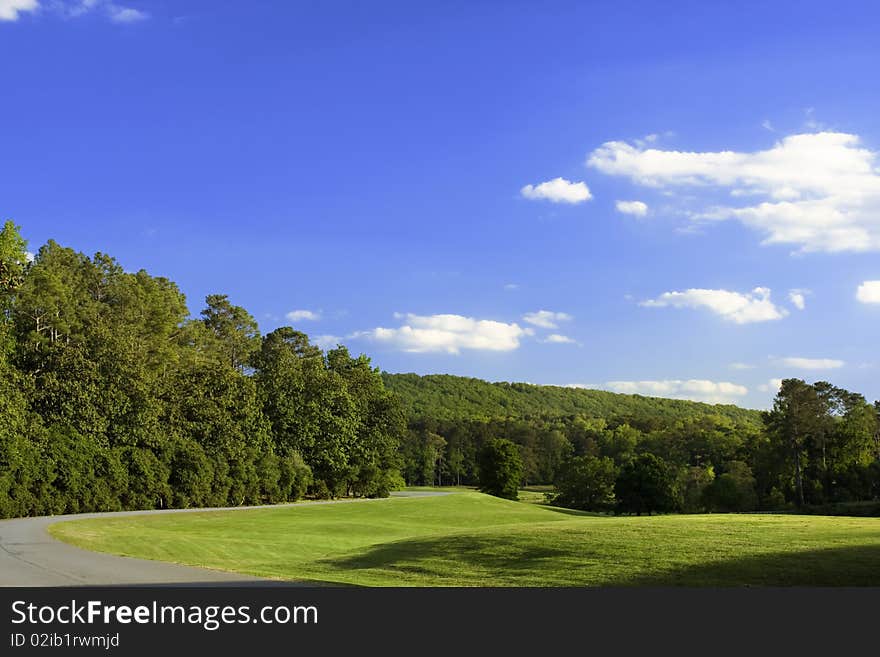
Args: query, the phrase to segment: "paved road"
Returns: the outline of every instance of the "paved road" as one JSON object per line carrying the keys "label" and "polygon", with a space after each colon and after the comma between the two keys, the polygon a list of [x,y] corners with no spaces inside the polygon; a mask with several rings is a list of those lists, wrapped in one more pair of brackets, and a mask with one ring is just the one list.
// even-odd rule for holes
{"label": "paved road", "polygon": [[[296,582],[285,583],[239,574],[185,566],[164,562],[137,559],[87,551],[56,540],[48,534],[47,529],[51,524],[72,519],[141,515],[165,513],[188,513],[213,510],[237,510],[267,507],[234,507],[227,509],[195,509],[160,511],[141,511],[95,514],[85,514],[4,520],[0,521],[0,586],[81,586],[138,585],[296,585]],[[419,491],[404,491],[391,494],[397,497],[421,497],[449,494],[445,492]],[[297,505],[339,503],[369,502],[369,500],[344,500],[331,502],[304,502]]]}

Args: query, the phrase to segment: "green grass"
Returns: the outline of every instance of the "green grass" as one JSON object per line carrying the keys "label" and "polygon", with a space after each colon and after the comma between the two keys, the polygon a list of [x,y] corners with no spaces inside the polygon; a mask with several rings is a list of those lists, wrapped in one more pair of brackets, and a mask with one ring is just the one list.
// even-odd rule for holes
{"label": "green grass", "polygon": [[88,549],[252,574],[271,578],[379,586],[547,586],[676,585],[699,586],[880,585],[880,519],[782,515],[677,515],[646,517],[591,516],[539,505],[507,501],[468,491],[441,497],[408,498],[248,510],[126,517],[66,522],[51,526],[53,536]]}

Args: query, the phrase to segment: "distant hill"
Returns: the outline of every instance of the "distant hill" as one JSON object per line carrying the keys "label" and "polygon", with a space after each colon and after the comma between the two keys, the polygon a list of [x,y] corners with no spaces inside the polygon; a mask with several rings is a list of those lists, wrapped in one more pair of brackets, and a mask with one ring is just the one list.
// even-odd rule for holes
{"label": "distant hill", "polygon": [[492,383],[480,379],[446,375],[391,374],[383,372],[384,385],[403,399],[411,417],[428,417],[440,420],[505,418],[586,416],[600,418],[651,418],[671,420],[708,415],[724,416],[738,424],[761,425],[760,412],[731,405],[715,405],[690,401],[614,393],[598,390],[502,382]]}

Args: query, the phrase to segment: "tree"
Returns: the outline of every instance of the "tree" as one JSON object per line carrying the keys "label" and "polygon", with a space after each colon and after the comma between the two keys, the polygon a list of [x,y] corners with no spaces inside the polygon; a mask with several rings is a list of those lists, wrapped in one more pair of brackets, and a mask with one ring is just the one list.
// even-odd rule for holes
{"label": "tree", "polygon": [[656,512],[667,512],[675,509],[676,503],[673,487],[673,478],[665,461],[652,454],[646,453],[638,456],[624,465],[621,469],[615,484],[615,491],[618,512],[642,514]]}
{"label": "tree", "polygon": [[553,503],[559,506],[583,510],[600,511],[612,508],[614,504],[614,491],[616,476],[616,469],[613,459],[606,457],[581,456],[572,458],[565,463],[558,474],[555,483],[557,492],[553,499]]}
{"label": "tree", "polygon": [[704,491],[710,486],[715,479],[714,466],[685,466],[680,468],[676,480],[676,490],[682,511],[691,513],[703,511],[705,507]]}
{"label": "tree", "polygon": [[479,462],[479,485],[481,491],[495,496],[515,500],[518,496],[518,490],[522,475],[522,463],[518,447],[513,442],[503,439],[490,439],[484,445],[480,453]]}
{"label": "tree", "polygon": [[241,369],[250,364],[251,358],[259,347],[259,334],[257,322],[244,308],[231,304],[227,295],[214,294],[206,297],[206,307],[201,313],[203,323],[214,338],[218,355],[234,368]]}
{"label": "tree", "polygon": [[798,379],[784,379],[781,384],[780,389],[775,398],[773,408],[764,414],[764,422],[769,433],[773,435],[779,446],[783,449],[787,460],[793,471],[796,504],[801,507],[805,503],[804,490],[804,463],[806,452],[810,443],[820,436],[824,426],[823,419],[824,415],[822,402],[815,388]]}
{"label": "tree", "polygon": [[733,512],[752,511],[757,507],[758,499],[756,492],[756,482],[751,470],[746,463],[739,461],[733,461],[724,464],[724,472],[718,476],[714,480],[704,491],[704,502],[711,510],[725,512]]}
{"label": "tree", "polygon": [[28,266],[27,243],[20,235],[20,228],[11,221],[6,221],[0,232],[0,319],[5,323],[8,319],[8,314],[11,310],[13,296],[16,290],[23,284]]}

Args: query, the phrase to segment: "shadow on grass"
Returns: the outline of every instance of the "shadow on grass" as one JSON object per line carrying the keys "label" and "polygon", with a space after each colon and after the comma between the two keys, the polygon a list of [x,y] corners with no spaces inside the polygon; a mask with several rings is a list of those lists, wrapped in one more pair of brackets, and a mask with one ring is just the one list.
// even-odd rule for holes
{"label": "shadow on grass", "polygon": [[[570,557],[568,551],[551,546],[502,540],[491,537],[459,536],[434,537],[397,541],[375,546],[361,554],[342,558],[322,560],[322,563],[341,571],[367,569],[390,570],[403,573],[420,574],[437,573],[439,579],[444,576],[440,573],[465,570],[481,578],[485,569],[503,574],[505,580],[532,572],[542,572],[558,560]],[[492,581],[476,581],[472,584],[492,586]]]}
{"label": "shadow on grass", "polygon": [[[852,546],[793,552],[779,552],[748,555],[734,559],[667,567],[648,573],[650,553],[641,561],[637,553],[630,552],[622,561],[618,561],[609,546],[592,546],[587,542],[546,545],[535,535],[505,537],[461,535],[408,540],[379,545],[360,555],[322,561],[326,565],[341,571],[374,569],[412,577],[417,584],[440,585],[449,584],[479,586],[626,586],[661,587],[675,586],[702,587],[880,586],[880,546]],[[615,574],[626,562],[630,563],[629,574]]]}
{"label": "shadow on grass", "polygon": [[771,586],[775,587],[804,586],[832,587],[839,586],[880,586],[880,545],[866,546],[850,546],[810,550],[751,555],[735,559],[684,566],[658,573],[633,576],[616,583],[628,586],[744,586],[754,587]]}
{"label": "shadow on grass", "polygon": [[584,511],[561,507],[554,506],[541,503],[543,504],[535,504],[540,508],[566,515],[569,515],[581,517],[594,517],[598,518],[613,517],[604,513],[592,511]]}

